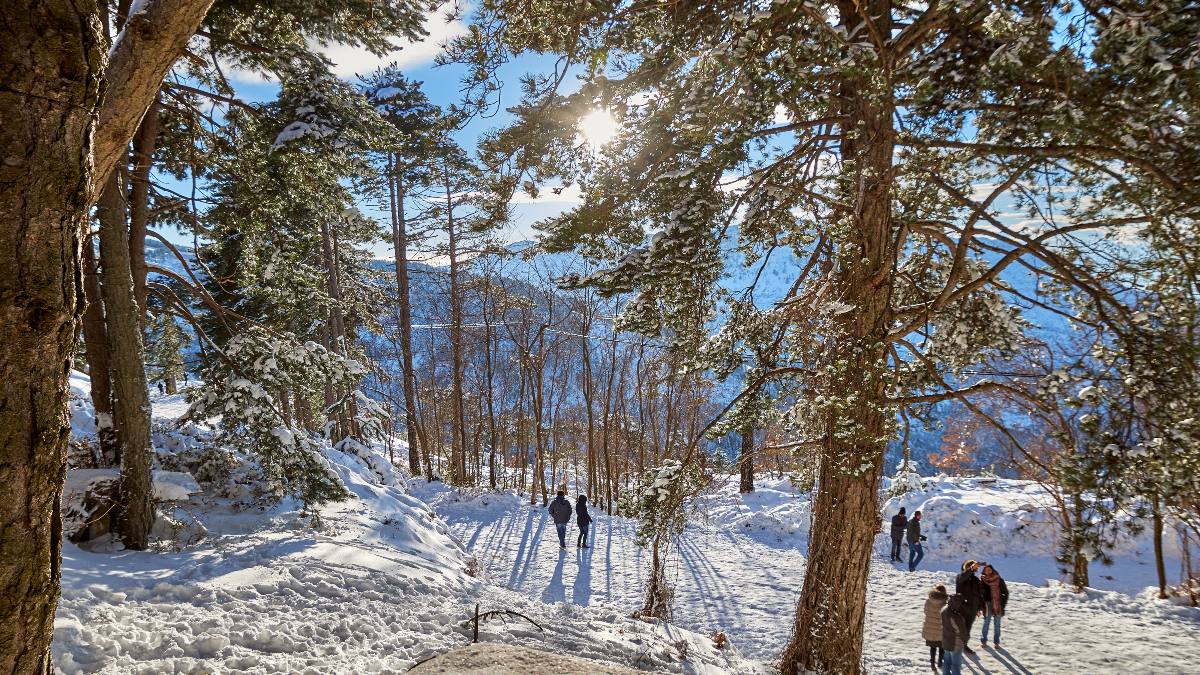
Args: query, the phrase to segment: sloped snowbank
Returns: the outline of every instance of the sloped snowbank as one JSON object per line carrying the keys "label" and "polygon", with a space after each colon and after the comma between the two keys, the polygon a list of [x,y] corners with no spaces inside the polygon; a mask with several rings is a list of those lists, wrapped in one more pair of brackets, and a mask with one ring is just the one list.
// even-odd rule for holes
{"label": "sloped snowbank", "polygon": [[[531,617],[546,630],[521,623],[489,622],[481,627],[480,640],[526,645],[590,659],[667,672],[706,673],[740,672],[737,656],[715,648],[708,637],[667,625],[639,622],[615,611],[543,603],[471,575],[478,567],[431,508],[409,493],[404,476],[392,471],[381,448],[356,446],[326,451],[326,457],[354,498],[321,509],[319,529],[290,499],[268,508],[240,483],[238,470],[201,464],[195,473],[203,489],[179,508],[206,528],[206,538],[161,552],[94,552],[64,541],[62,594],[52,650],[57,673],[185,673],[349,673],[404,672],[418,662],[469,641],[470,629],[464,622],[476,609],[511,609]],[[159,424],[153,439],[163,464],[193,464],[204,459],[211,429],[194,423],[177,432]],[[155,397],[156,422],[175,417],[179,396]],[[87,421],[86,378],[71,378],[80,395],[72,413]],[[178,474],[165,476],[164,487],[192,492]],[[89,483],[95,476],[73,470],[75,483]]]}

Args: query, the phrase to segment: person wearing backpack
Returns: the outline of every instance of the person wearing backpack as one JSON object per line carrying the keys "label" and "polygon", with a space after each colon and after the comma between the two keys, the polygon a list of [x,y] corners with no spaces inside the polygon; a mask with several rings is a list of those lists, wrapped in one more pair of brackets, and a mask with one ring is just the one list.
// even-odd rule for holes
{"label": "person wearing backpack", "polygon": [[963,652],[966,646],[967,626],[965,615],[966,602],[963,596],[957,593],[948,597],[946,604],[941,611],[942,625],[942,642],[943,654],[942,675],[962,675]]}

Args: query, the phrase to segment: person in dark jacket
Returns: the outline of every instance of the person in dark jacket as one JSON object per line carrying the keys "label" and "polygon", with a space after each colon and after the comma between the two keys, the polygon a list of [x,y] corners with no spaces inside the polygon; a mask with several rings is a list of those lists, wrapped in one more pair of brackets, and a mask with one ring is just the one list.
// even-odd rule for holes
{"label": "person in dark jacket", "polygon": [[906,531],[910,554],[909,555],[909,572],[914,571],[923,558],[923,547],[921,542],[925,541],[926,537],[921,534],[921,525],[922,511],[916,510],[908,523]]}
{"label": "person in dark jacket", "polygon": [[930,665],[934,673],[938,672],[944,660],[942,641],[943,633],[943,622],[941,614],[942,608],[946,605],[948,597],[945,586],[940,584],[930,591],[924,605],[924,619],[922,627],[922,636],[930,650]]}
{"label": "person in dark jacket", "polygon": [[587,509],[587,497],[584,495],[578,495],[575,509],[579,534],[577,540],[577,548],[589,548],[587,544],[587,539],[590,525],[592,521]]}
{"label": "person in dark jacket", "polygon": [[892,517],[890,534],[892,543],[891,556],[891,561],[901,561],[901,545],[908,523],[905,507],[901,507],[896,515]]}
{"label": "person in dark jacket", "polygon": [[549,512],[555,524],[561,548],[566,549],[565,544],[566,528],[571,518],[572,512],[571,506],[567,500],[565,490],[559,490],[556,497],[549,506]]}
{"label": "person in dark jacket", "polygon": [[959,593],[949,597],[941,612],[942,622],[942,641],[943,653],[942,675],[961,675],[961,671],[963,659],[963,651],[966,647],[966,641],[968,633],[965,614],[965,600]]}
{"label": "person in dark jacket", "polygon": [[961,573],[956,577],[955,584],[956,593],[962,596],[965,604],[964,613],[968,634],[964,638],[964,651],[968,654],[975,654],[968,644],[970,631],[976,616],[982,611],[983,595],[982,584],[975,573],[982,564],[972,560],[966,560],[963,565]]}
{"label": "person in dark jacket", "polygon": [[989,623],[994,619],[993,647],[1001,648],[1001,617],[1005,615],[1006,607],[1009,595],[1006,583],[992,565],[984,565],[980,575],[982,590],[983,620],[981,634],[981,645],[986,648]]}

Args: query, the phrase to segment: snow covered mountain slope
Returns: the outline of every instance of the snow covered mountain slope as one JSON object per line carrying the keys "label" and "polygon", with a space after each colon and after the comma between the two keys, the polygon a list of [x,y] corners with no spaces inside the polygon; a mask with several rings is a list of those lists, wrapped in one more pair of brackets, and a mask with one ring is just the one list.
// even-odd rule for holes
{"label": "snow covered mountain slope", "polygon": [[[734,652],[717,650],[709,637],[666,625],[640,623],[617,611],[547,604],[475,577],[477,565],[437,515],[401,482],[380,476],[376,465],[386,457],[378,447],[369,458],[329,451],[328,458],[354,498],[322,509],[319,528],[290,501],[268,507],[257,504],[246,486],[234,489],[199,478],[205,491],[179,503],[172,513],[201,523],[207,536],[193,544],[164,536],[149,553],[64,543],[62,597],[57,614],[53,656],[58,673],[179,673],[399,673],[440,652],[469,643],[471,630],[464,622],[476,609],[512,609],[536,621],[543,629],[518,621],[484,623],[480,640],[513,643],[631,667],[683,673],[749,672]],[[209,429],[192,423],[175,432],[164,425],[183,411],[181,396],[155,397],[156,450],[163,465],[172,464],[172,456],[203,449]],[[77,430],[86,434],[89,413],[85,398],[72,403]],[[72,377],[77,396],[86,394],[86,376]]]}
{"label": "snow covered mountain slope", "polygon": [[[738,496],[736,479],[720,487],[706,504],[707,519],[689,526],[667,567],[674,590],[674,622],[697,632],[726,632],[734,648],[769,669],[790,636],[791,620],[804,577],[808,503],[783,480],[765,479],[753,495]],[[1003,650],[982,650],[968,662],[971,673],[1195,673],[1195,645],[1200,643],[1200,610],[1117,592],[1093,590],[1077,594],[1043,577],[1027,584],[1019,561],[1033,558],[995,559],[998,570],[1007,576],[1012,597],[1004,624]],[[649,555],[633,543],[634,523],[624,518],[607,516],[594,507],[594,547],[561,554],[545,509],[513,494],[464,495],[437,484],[417,490],[448,522],[494,582],[542,600],[627,613],[640,606]],[[928,673],[928,651],[920,635],[924,597],[936,583],[951,585],[960,561],[956,556],[934,557],[913,573],[887,562],[887,535],[880,534],[869,581],[864,663],[871,673]],[[965,504],[995,502],[985,486],[958,485]],[[978,643],[978,623],[972,641]]]}

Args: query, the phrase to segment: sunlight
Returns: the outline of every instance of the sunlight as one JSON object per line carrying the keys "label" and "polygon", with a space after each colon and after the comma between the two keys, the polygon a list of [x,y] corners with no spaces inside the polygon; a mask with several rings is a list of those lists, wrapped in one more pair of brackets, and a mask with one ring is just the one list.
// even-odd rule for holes
{"label": "sunlight", "polygon": [[603,109],[595,109],[580,119],[578,126],[579,131],[585,142],[593,148],[598,149],[610,142],[616,135],[619,127],[618,123],[608,111]]}

